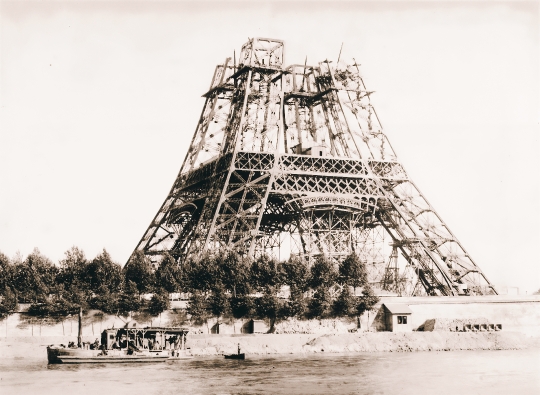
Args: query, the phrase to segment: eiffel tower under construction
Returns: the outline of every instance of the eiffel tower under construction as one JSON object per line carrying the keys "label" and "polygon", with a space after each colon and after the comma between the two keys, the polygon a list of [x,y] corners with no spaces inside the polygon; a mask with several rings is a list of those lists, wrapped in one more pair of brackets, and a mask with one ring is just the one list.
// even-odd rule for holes
{"label": "eiffel tower under construction", "polygon": [[236,55],[216,67],[209,90],[204,94],[205,104],[183,164],[170,192],[136,248],[157,264],[167,252],[180,262],[209,250],[232,249],[245,256],[257,257],[266,254],[281,260],[296,255],[310,262],[322,254],[338,263],[353,251],[367,264],[369,281],[383,289],[403,296],[426,295],[496,294],[495,289],[458,240],[408,176],[395,153],[370,102],[371,91],[367,90],[357,65],[325,60],[312,67],[308,64],[284,66],[284,41],[254,37],[243,45],[237,61]]}

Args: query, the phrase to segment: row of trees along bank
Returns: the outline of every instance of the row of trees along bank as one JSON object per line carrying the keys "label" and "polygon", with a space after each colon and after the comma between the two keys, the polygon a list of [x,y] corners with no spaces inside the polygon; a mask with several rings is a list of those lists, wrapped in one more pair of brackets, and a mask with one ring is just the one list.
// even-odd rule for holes
{"label": "row of trees along bank", "polygon": [[[154,316],[169,308],[169,293],[187,292],[190,296],[187,312],[195,322],[201,322],[212,316],[241,318],[245,317],[280,319],[289,317],[306,318],[319,318],[357,316],[370,309],[378,300],[368,283],[365,264],[353,253],[337,265],[322,255],[310,266],[297,257],[280,263],[265,256],[255,259],[241,257],[235,253],[222,251],[214,254],[206,254],[196,260],[190,260],[178,265],[173,257],[166,255],[158,266],[154,267],[144,254],[137,251],[123,268],[112,260],[105,250],[89,261],[81,249],[74,247],[65,252],[65,257],[56,265],[36,249],[24,260],[20,256],[11,260],[0,252],[0,316],[5,316],[16,309],[17,303],[30,303],[29,316],[48,317],[60,321],[77,311],[80,305],[85,309],[95,309],[106,313],[127,316],[131,313],[144,311]],[[290,288],[290,296],[286,299],[277,297],[284,285]],[[146,294],[153,294],[150,299],[144,298]],[[361,291],[361,296],[355,296],[357,290]]]}

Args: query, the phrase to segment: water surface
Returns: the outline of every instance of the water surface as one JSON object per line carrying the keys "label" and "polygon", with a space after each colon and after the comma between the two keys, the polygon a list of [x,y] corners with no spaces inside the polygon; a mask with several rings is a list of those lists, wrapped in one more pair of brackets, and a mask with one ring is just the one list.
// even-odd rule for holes
{"label": "water surface", "polygon": [[326,394],[486,394],[540,394],[540,349],[529,350],[430,352],[362,354],[314,354],[283,356],[248,356],[245,361],[225,360],[218,357],[200,357],[187,361],[171,361],[163,363],[111,365],[47,365],[46,359],[37,355],[0,360],[0,394],[63,394],[81,394],[104,395],[108,393],[117,395],[130,394]]}

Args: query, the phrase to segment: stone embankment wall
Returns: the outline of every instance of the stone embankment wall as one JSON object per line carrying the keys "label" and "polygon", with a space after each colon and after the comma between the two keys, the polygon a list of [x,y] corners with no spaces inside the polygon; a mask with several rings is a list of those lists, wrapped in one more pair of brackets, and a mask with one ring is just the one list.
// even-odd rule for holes
{"label": "stone embankment wall", "polygon": [[[488,297],[383,297],[374,311],[364,314],[359,322],[355,319],[302,320],[291,319],[276,323],[273,330],[274,334],[344,334],[354,331],[367,331],[374,332],[384,330],[380,314],[382,302],[407,304],[413,312],[409,319],[413,329],[417,329],[429,320],[434,320],[423,329],[441,331],[450,329],[448,323],[476,321],[502,325],[503,332],[519,332],[528,336],[540,336],[540,296],[520,297],[492,296]],[[23,314],[13,314],[0,322],[0,339],[11,338],[67,337],[72,339],[77,337],[77,317],[70,318],[61,323],[46,325],[36,320],[32,320]],[[115,316],[98,314],[94,311],[84,318],[82,331],[85,341],[92,341],[100,336],[101,331],[108,328],[124,326],[126,320]],[[204,334],[241,335],[248,331],[248,319],[240,320],[221,320],[220,325],[215,325],[219,322],[215,318],[200,326],[192,326],[191,335]],[[136,316],[138,323],[142,326],[163,326],[186,325],[182,321],[183,315],[171,310],[163,313],[159,317]],[[267,320],[261,326],[269,328],[271,323]]]}

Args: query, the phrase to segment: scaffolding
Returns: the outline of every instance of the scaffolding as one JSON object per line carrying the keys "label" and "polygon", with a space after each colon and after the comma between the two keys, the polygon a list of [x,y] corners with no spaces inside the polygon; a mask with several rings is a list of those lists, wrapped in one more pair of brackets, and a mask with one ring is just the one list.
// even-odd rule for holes
{"label": "scaffolding", "polygon": [[[284,67],[284,42],[276,39],[253,38],[243,45],[238,60],[229,58],[216,67],[209,90],[203,95],[205,103],[184,162],[170,192],[136,248],[158,264],[166,252],[180,262],[209,250],[232,249],[243,255],[255,257],[265,254],[281,259],[291,255],[301,256],[309,262],[322,254],[338,262],[354,251],[367,263],[369,280],[400,295],[457,295],[466,292],[473,294],[495,294],[494,288],[451,231],[406,173],[383,130],[370,99],[373,92],[366,89],[357,63],[323,61],[314,66],[305,64]],[[398,251],[406,265],[400,268],[397,264]]]}

